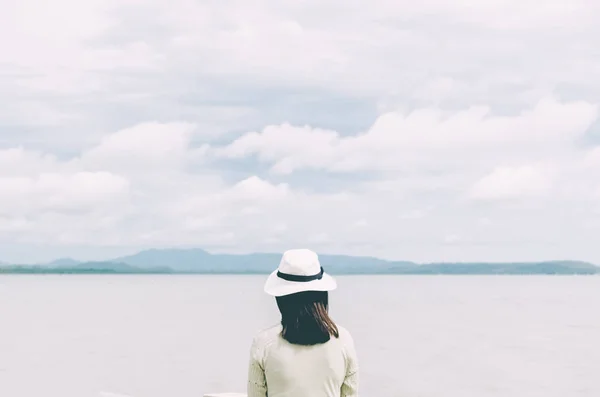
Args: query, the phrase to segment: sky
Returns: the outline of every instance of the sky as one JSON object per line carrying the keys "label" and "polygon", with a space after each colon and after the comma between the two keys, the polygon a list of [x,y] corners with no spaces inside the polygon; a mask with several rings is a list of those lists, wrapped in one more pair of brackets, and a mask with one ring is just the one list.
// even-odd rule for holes
{"label": "sky", "polygon": [[600,45],[600,3],[595,0],[457,0],[285,1],[275,0],[54,0],[0,1],[0,262],[38,263],[65,256],[94,261],[152,248],[200,247],[216,253],[277,252],[302,246],[316,251],[422,262],[575,259],[600,263]]}

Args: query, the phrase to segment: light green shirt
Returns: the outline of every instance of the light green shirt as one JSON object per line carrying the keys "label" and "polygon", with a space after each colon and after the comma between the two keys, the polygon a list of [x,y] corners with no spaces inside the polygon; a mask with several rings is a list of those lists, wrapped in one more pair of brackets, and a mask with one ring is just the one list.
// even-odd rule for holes
{"label": "light green shirt", "polygon": [[310,346],[305,346],[292,344],[283,339],[281,335],[281,324],[262,331],[254,338],[251,349],[249,368],[247,393],[249,397],[353,397],[358,396],[358,363],[353,340],[349,332],[342,327],[338,326],[339,338],[332,337],[327,343]]}

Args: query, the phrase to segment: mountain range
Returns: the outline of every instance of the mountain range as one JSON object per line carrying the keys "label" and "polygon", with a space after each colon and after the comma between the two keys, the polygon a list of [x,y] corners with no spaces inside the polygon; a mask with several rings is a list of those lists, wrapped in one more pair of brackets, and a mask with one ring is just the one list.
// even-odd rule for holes
{"label": "mountain range", "polygon": [[[150,249],[131,255],[104,261],[88,262],[67,258],[61,258],[45,264],[23,265],[15,265],[0,264],[0,273],[77,273],[160,274],[182,273],[213,274],[268,274],[277,267],[282,254],[266,253],[240,254],[213,254],[201,249]],[[419,264],[407,261],[391,261],[370,257],[338,255],[319,255],[322,266],[332,274],[600,274],[600,267],[587,262],[562,260],[558,261],[524,262],[496,263],[491,262],[463,263],[437,263]]]}

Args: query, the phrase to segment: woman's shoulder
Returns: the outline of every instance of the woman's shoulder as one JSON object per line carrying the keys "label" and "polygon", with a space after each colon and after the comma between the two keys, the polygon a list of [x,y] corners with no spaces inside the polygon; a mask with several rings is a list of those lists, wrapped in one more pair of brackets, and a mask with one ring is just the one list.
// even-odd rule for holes
{"label": "woman's shoulder", "polygon": [[352,335],[348,329],[343,326],[336,324],[336,325],[338,329],[339,339],[340,341],[344,346],[345,347],[349,349],[354,349],[354,341]]}
{"label": "woman's shoulder", "polygon": [[257,332],[254,336],[252,341],[251,350],[251,356],[256,360],[260,362],[264,361],[265,356],[270,347],[278,337],[281,331],[281,325],[275,325],[268,328],[263,329]]}
{"label": "woman's shoulder", "polygon": [[254,335],[253,342],[255,345],[264,346],[269,344],[279,336],[281,332],[282,328],[281,324],[277,324],[260,330]]}
{"label": "woman's shoulder", "polygon": [[345,327],[339,324],[336,324],[336,328],[337,327],[340,339],[345,340],[352,340],[352,336],[349,330]]}

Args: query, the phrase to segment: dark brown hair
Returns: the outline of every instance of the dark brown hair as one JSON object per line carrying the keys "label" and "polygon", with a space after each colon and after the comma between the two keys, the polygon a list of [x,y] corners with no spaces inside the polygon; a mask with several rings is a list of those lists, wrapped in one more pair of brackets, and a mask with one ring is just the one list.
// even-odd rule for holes
{"label": "dark brown hair", "polygon": [[306,291],[276,298],[277,304],[282,317],[281,322],[283,328],[281,334],[284,339],[293,344],[304,345],[314,345],[324,343],[330,340],[332,335],[338,339],[339,333],[337,326],[329,316],[328,311],[328,291]]}

